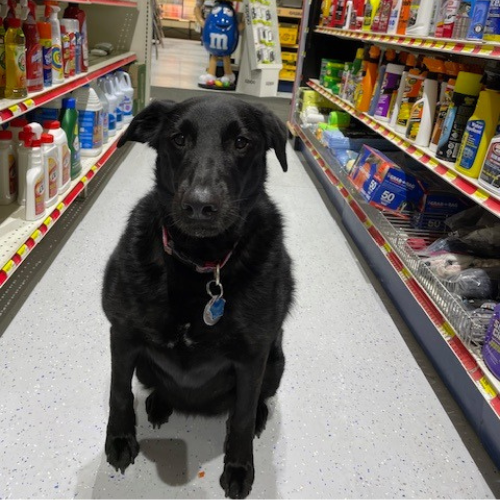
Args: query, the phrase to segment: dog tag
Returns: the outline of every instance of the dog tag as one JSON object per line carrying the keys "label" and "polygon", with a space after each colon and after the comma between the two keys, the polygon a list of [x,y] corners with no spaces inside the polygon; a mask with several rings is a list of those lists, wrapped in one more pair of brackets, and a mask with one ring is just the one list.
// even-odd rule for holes
{"label": "dog tag", "polygon": [[226,301],[220,296],[213,296],[206,305],[204,310],[203,317],[204,322],[209,326],[212,326],[216,324],[224,314],[224,309]]}

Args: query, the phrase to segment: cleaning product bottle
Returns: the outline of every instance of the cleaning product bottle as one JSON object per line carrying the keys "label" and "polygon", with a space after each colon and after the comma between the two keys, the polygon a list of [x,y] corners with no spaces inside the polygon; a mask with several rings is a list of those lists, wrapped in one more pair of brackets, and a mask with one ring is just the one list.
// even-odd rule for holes
{"label": "cleaning product bottle", "polygon": [[58,180],[58,190],[59,194],[63,194],[70,186],[71,180],[71,152],[68,143],[67,135],[61,127],[59,121],[55,120],[51,121],[44,122],[44,129],[46,133],[52,135],[54,138],[54,143],[56,146],[58,172],[57,176]]}
{"label": "cleaning product bottle", "polygon": [[487,88],[480,92],[476,107],[472,115],[468,120],[458,154],[455,169],[468,177],[478,178],[488,148],[495,133],[500,116],[500,79],[486,79]]}
{"label": "cleaning product bottle", "polygon": [[17,150],[21,142],[23,142],[19,135],[23,130],[28,123],[27,119],[22,117],[18,117],[20,118],[15,118],[9,122],[8,130],[12,133],[12,142],[15,153],[17,154]]}
{"label": "cleaning product bottle", "polygon": [[379,32],[379,27],[381,15],[381,13],[383,6],[386,1],[387,0],[379,0],[374,14],[373,17],[370,29],[370,31],[377,33]]}
{"label": "cleaning product bottle", "polygon": [[43,166],[41,146],[41,140],[35,139],[31,141],[29,153],[28,168],[26,175],[26,204],[25,219],[29,221],[37,220],[45,216],[45,174]]}
{"label": "cleaning product bottle", "polygon": [[118,99],[107,91],[105,79],[103,78],[98,80],[98,85],[104,94],[109,105],[108,113],[108,122],[109,136],[111,137],[115,135],[117,130],[116,119],[116,112]]}
{"label": "cleaning product bottle", "polygon": [[43,162],[45,177],[45,207],[47,210],[53,207],[57,203],[59,187],[58,177],[59,167],[57,161],[58,161],[57,146],[54,142],[54,138],[52,134],[43,133],[41,138]]}
{"label": "cleaning product bottle", "polygon": [[377,32],[380,33],[387,33],[388,30],[391,13],[393,6],[393,0],[381,0],[380,12],[379,23],[378,21]]}
{"label": "cleaning product bottle", "polygon": [[0,205],[7,205],[12,203],[16,200],[17,192],[17,171],[16,158],[12,142],[12,132],[8,131],[0,131]]}
{"label": "cleaning product bottle", "polygon": [[380,0],[366,0],[365,3],[364,17],[362,29],[364,31],[370,31],[372,26],[373,21],[376,13],[377,13],[380,2]]}
{"label": "cleaning product bottle", "polygon": [[27,88],[28,92],[33,92],[43,90],[43,60],[42,49],[36,21],[36,4],[31,0],[28,3],[29,7],[27,16],[23,23],[23,30],[26,42],[26,68]]}
{"label": "cleaning product bottle", "polygon": [[72,62],[71,57],[71,45],[70,34],[67,29],[67,26],[63,19],[60,21],[61,43],[61,49],[63,70],[64,78],[68,78],[73,75],[71,75],[71,66]]}
{"label": "cleaning product bottle", "polygon": [[81,36],[81,56],[80,63],[82,72],[88,71],[88,41],[87,24],[85,11],[81,9],[77,3],[70,3],[64,12],[64,18],[74,19],[78,20],[79,26],[79,32]]}
{"label": "cleaning product bottle", "polygon": [[115,73],[116,77],[116,81],[124,95],[123,106],[123,119],[124,123],[130,123],[133,117],[133,101],[134,91],[129,73],[122,70],[120,70]]}
{"label": "cleaning product bottle", "polygon": [[104,93],[95,80],[91,83],[91,86],[97,94],[101,103],[103,109],[102,112],[102,120],[103,140],[103,144],[107,143],[110,135],[109,130],[109,103]]}
{"label": "cleaning product bottle", "polygon": [[5,55],[5,31],[1,17],[0,19],[0,98],[3,98],[5,94],[6,78]]}
{"label": "cleaning product bottle", "polygon": [[396,59],[396,53],[394,49],[386,49],[383,55],[380,59],[380,63],[378,69],[378,73],[377,80],[375,86],[373,90],[370,106],[368,113],[371,116],[373,116],[376,110],[378,103],[383,82],[388,64],[392,62]]}
{"label": "cleaning product bottle", "polygon": [[73,96],[76,98],[79,117],[80,145],[82,156],[96,156],[101,153],[103,140],[101,115],[103,108],[98,96],[96,92],[88,84],[74,91]]}
{"label": "cleaning product bottle", "polygon": [[378,63],[380,54],[380,48],[374,45],[369,48],[367,59],[365,59],[364,70],[364,76],[361,85],[361,89],[358,100],[355,104],[355,107],[358,111],[365,112],[369,111],[371,99],[377,76]]}
{"label": "cleaning product bottle", "polygon": [[485,41],[496,42],[500,41],[500,0],[491,0],[488,12],[488,16],[485,25],[483,38]]}
{"label": "cleaning product bottle", "polygon": [[500,135],[496,135],[490,143],[479,175],[479,184],[488,190],[498,195],[500,194]]}
{"label": "cleaning product bottle", "polygon": [[43,132],[43,128],[42,125],[36,122],[31,122],[23,130],[31,133],[32,134],[34,139],[40,140]]}
{"label": "cleaning product bottle", "polygon": [[58,13],[60,9],[56,2],[54,3],[50,2],[46,2],[46,17],[48,17],[51,26],[52,42],[52,80],[54,84],[62,83],[64,80],[64,71],[62,55],[62,47],[60,26],[58,18]]}
{"label": "cleaning product bottle", "polygon": [[360,74],[362,70],[364,49],[362,48],[358,48],[351,68],[348,73],[343,98],[347,100],[352,103],[354,102],[354,93],[356,88],[358,75]]}
{"label": "cleaning product bottle", "polygon": [[30,146],[33,139],[33,135],[30,131],[29,126],[19,133],[19,139],[21,142],[17,150],[18,179],[17,198],[17,203],[22,206],[25,206],[26,202],[26,179],[29,163]]}
{"label": "cleaning product bottle", "polygon": [[401,35],[405,35],[407,26],[410,18],[410,12],[412,4],[412,0],[402,0],[396,31],[396,33]]}
{"label": "cleaning product bottle", "polygon": [[9,27],[5,36],[5,53],[6,75],[6,79],[5,98],[22,98],[27,96],[26,75],[25,37],[21,27],[21,20],[16,18],[11,18],[9,22]]}
{"label": "cleaning product bottle", "polygon": [[435,4],[435,0],[413,0],[410,9],[410,15],[406,29],[405,34],[413,36],[420,36],[425,37],[429,35],[429,31],[434,13]]}
{"label": "cleaning product bottle", "polygon": [[456,18],[460,4],[460,0],[444,0],[440,7],[440,13],[439,18],[437,22],[435,33],[435,37],[440,38],[451,38],[453,33]]}
{"label": "cleaning product bottle", "polygon": [[413,105],[421,96],[421,89],[427,73],[423,67],[419,66],[409,69],[406,79],[405,86],[395,126],[396,131],[405,134]]}
{"label": "cleaning product bottle", "polygon": [[44,87],[48,87],[52,86],[52,37],[51,24],[47,22],[43,22],[39,21],[37,25],[40,36],[40,45],[42,49],[43,71],[43,83]]}
{"label": "cleaning product bottle", "polygon": [[428,70],[428,72],[422,88],[422,97],[414,103],[410,115],[407,128],[406,137],[414,141],[416,145],[426,147],[429,145],[430,138],[434,122],[438,92],[438,75],[443,74],[445,70],[444,62],[438,59],[424,58],[423,63]]}
{"label": "cleaning product bottle", "polygon": [[391,4],[391,9],[388,23],[387,34],[395,34],[397,29],[399,19],[402,6],[402,0],[393,0]]}
{"label": "cleaning product bottle", "polygon": [[380,93],[373,117],[383,121],[388,121],[390,114],[395,103],[401,79],[405,66],[400,64],[388,63],[386,69],[384,78],[381,87]]}
{"label": "cleaning product bottle", "polygon": [[63,101],[63,108],[62,113],[61,126],[67,137],[67,142],[70,153],[71,177],[73,179],[77,178],[81,171],[81,163],[80,154],[81,148],[79,134],[79,114],[76,108],[76,102],[75,98],[65,98]]}
{"label": "cleaning product bottle", "polygon": [[451,102],[444,121],[442,134],[439,140],[436,153],[437,157],[443,160],[455,163],[468,119],[470,118],[474,111],[481,86],[481,75],[469,72],[462,71],[458,74]]}
{"label": "cleaning product bottle", "polygon": [[79,75],[82,71],[82,37],[80,31],[78,20],[73,20],[74,25],[73,30],[75,34],[75,73]]}
{"label": "cleaning product bottle", "polygon": [[429,146],[429,149],[434,153],[437,149],[438,143],[442,133],[445,118],[452,99],[454,89],[457,77],[460,67],[458,63],[450,61],[445,61],[445,74],[441,84],[437,107],[437,114],[434,125]]}
{"label": "cleaning product bottle", "polygon": [[116,130],[118,131],[122,129],[123,125],[123,102],[124,96],[123,92],[119,89],[115,88],[114,83],[112,76],[108,74],[104,77],[107,93],[115,96],[117,100],[115,115],[116,117]]}
{"label": "cleaning product bottle", "polygon": [[[9,24],[10,20],[11,19],[16,17],[16,5],[17,5],[15,0],[8,0],[7,4],[7,8],[6,12],[3,13],[3,23],[5,31],[9,28]],[[5,0],[3,0],[2,3],[2,7],[4,7],[5,3],[4,4]]]}
{"label": "cleaning product bottle", "polygon": [[390,120],[390,127],[395,128],[400,109],[404,94],[407,84],[406,80],[407,80],[409,72],[417,65],[417,57],[412,53],[408,53],[405,64],[405,67],[401,77],[399,86],[395,101],[391,111],[389,112]]}

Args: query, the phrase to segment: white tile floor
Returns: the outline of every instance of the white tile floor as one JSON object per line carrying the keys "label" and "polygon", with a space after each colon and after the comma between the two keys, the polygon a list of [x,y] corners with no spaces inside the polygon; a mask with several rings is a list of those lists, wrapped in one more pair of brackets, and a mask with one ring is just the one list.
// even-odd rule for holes
{"label": "white tile floor", "polygon": [[[269,154],[269,190],[286,216],[287,242],[294,261],[297,281],[297,304],[285,327],[286,372],[266,432],[255,443],[256,478],[252,498],[493,498],[493,495],[373,287],[294,151],[288,149],[290,171],[283,175],[274,156]],[[123,477],[107,465],[103,452],[109,385],[108,325],[100,307],[100,290],[104,263],[118,240],[132,206],[152,184],[153,152],[144,146],[136,144],[0,339],[0,498],[219,498],[222,493],[219,484],[225,426],[222,419],[187,418],[175,415],[160,431],[150,428],[144,410],[145,393],[137,388],[138,437],[142,452]]]}

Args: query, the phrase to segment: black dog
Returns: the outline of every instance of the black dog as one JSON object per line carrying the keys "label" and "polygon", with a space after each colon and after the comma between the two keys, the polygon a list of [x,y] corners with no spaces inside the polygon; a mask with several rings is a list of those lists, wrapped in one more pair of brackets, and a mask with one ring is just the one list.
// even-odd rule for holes
{"label": "black dog", "polygon": [[276,394],[283,372],[282,325],[291,305],[293,289],[290,259],[284,246],[281,215],[264,190],[266,175],[266,151],[273,147],[282,167],[286,171],[286,128],[273,113],[234,98],[210,96],[181,102],[154,102],[136,116],[119,142],[119,147],[129,140],[147,143],[157,151],[155,187],[133,210],[126,229],[107,266],[103,291],[103,308],[111,324],[112,375],[109,418],[105,448],[108,462],[123,472],[138,454],[131,382],[134,372],[142,383],[153,390],[146,401],[147,417],[154,427],[166,423],[173,411],[211,415],[229,412],[223,473],[220,482],[228,497],[243,498],[249,494],[254,480],[253,438],[264,430],[268,414],[266,399]]}

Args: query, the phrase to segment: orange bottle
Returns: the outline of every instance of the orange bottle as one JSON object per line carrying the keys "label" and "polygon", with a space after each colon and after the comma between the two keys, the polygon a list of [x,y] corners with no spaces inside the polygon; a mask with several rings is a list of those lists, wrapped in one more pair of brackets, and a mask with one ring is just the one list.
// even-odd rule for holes
{"label": "orange bottle", "polygon": [[370,104],[374,88],[377,80],[378,66],[380,54],[380,48],[374,45],[372,45],[369,50],[367,57],[364,62],[363,68],[364,74],[363,78],[359,85],[360,87],[358,95],[358,99],[355,103],[355,108],[359,111],[366,112],[370,109]]}

